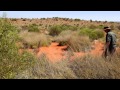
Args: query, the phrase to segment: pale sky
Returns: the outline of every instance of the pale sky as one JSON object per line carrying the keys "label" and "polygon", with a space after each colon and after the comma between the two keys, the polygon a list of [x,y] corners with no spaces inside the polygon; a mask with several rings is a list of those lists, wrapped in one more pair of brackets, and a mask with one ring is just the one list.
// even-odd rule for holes
{"label": "pale sky", "polygon": [[120,21],[120,11],[4,11],[0,11],[0,17],[2,17],[3,12],[4,12],[6,13],[8,18],[47,18],[56,17],[67,18],[71,18],[75,19],[76,18],[84,20],[88,20],[92,19],[90,20],[106,21]]}

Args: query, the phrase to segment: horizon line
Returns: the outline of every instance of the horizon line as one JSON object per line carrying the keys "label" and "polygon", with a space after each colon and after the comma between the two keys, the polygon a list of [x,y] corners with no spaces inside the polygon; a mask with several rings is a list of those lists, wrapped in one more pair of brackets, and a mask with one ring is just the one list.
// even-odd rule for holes
{"label": "horizon line", "polygon": [[[120,22],[120,21],[115,21],[103,20],[96,20],[88,19],[90,20],[86,19],[75,18],[63,17],[7,17],[5,18],[16,19],[44,19],[42,18],[49,19],[56,18],[60,18],[64,19],[62,18],[71,19],[78,19],[88,21],[92,20],[93,21],[101,21],[105,22],[103,21],[112,22]],[[5,17],[0,17],[0,18],[4,18]]]}

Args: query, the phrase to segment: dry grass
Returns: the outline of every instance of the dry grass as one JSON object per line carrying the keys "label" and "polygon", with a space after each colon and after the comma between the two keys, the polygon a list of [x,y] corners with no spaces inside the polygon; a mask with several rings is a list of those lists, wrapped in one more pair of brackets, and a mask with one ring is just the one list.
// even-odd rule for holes
{"label": "dry grass", "polygon": [[74,59],[71,63],[69,60],[69,59],[64,60],[60,62],[54,64],[48,60],[44,54],[37,60],[34,66],[28,69],[17,76],[16,77],[16,78],[29,79],[120,79],[120,65],[119,58],[118,56],[120,55],[119,53],[113,58],[115,59],[111,61],[105,60],[101,57],[93,57],[89,55],[87,55],[83,57]]}
{"label": "dry grass", "polygon": [[88,36],[82,36],[78,35],[78,32],[76,31],[71,31],[67,30],[69,31],[64,31],[57,37],[55,37],[55,40],[61,44],[59,45],[66,45],[70,48],[69,49],[76,52],[81,51],[88,51],[90,48],[91,44],[90,40]]}
{"label": "dry grass", "polygon": [[44,34],[32,32],[22,31],[21,33],[20,31],[19,37],[20,35],[21,42],[27,44],[29,48],[31,45],[32,47],[33,48],[38,48],[40,46],[48,46],[50,44],[50,40],[48,36]]}
{"label": "dry grass", "polygon": [[54,64],[48,60],[44,54],[43,55],[42,54],[38,60],[37,59],[35,65],[32,67],[21,73],[16,76],[17,80],[18,78],[21,79],[71,79],[76,78],[76,77],[72,70],[68,67],[67,66],[67,62],[58,63]]}
{"label": "dry grass", "polygon": [[103,58],[99,57],[94,57],[87,55],[89,56],[86,56],[82,58],[77,59],[73,62],[70,64],[70,67],[74,72],[78,78],[83,79],[119,79],[120,77],[120,66],[119,68],[120,63],[118,58],[116,57],[114,60],[110,61],[104,60]]}

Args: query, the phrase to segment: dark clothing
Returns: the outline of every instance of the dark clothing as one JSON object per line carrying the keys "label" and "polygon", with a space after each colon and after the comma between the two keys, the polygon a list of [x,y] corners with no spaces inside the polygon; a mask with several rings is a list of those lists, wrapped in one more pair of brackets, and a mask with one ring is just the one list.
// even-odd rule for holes
{"label": "dark clothing", "polygon": [[114,33],[110,31],[106,34],[106,43],[109,42],[110,42],[110,44],[108,48],[107,49],[106,53],[109,52],[109,54],[113,54],[115,52],[116,48],[116,37],[115,33]]}
{"label": "dark clothing", "polygon": [[106,49],[105,53],[105,57],[106,57],[110,54],[112,56],[116,50],[115,46],[114,48]]}

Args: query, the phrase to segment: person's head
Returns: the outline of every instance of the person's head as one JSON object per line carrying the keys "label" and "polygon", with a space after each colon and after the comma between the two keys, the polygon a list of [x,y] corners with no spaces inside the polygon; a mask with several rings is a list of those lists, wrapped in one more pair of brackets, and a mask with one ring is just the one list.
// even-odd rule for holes
{"label": "person's head", "polygon": [[109,27],[104,27],[104,30],[107,34],[107,32],[111,31],[111,28]]}

